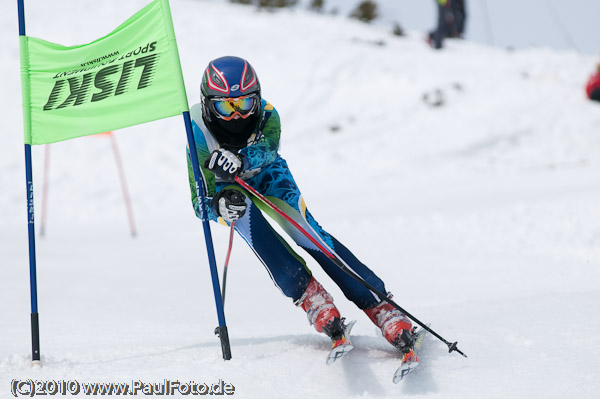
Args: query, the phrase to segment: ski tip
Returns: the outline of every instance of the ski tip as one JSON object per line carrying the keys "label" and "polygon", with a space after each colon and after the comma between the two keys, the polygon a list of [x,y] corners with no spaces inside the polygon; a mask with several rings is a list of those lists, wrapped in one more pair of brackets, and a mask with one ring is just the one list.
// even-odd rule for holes
{"label": "ski tip", "polygon": [[352,320],[345,326],[344,330],[345,330],[344,332],[349,335],[352,329],[356,323],[356,320]]}
{"label": "ski tip", "polygon": [[352,344],[343,344],[345,345],[340,345],[332,349],[328,356],[327,361],[326,359],[326,364],[329,365],[333,364],[337,360],[349,352],[354,348]]}
{"label": "ski tip", "polygon": [[409,361],[411,362],[406,362],[401,365],[396,371],[394,374],[393,379],[393,384],[397,384],[401,381],[402,381],[405,376],[414,371],[414,369],[418,367],[419,365],[419,361]]}

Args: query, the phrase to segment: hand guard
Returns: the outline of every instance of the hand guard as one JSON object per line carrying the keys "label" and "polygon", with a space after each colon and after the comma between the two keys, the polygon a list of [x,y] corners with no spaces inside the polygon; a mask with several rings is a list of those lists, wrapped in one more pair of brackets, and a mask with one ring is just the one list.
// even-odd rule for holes
{"label": "hand guard", "polygon": [[246,198],[244,194],[236,190],[226,189],[221,191],[213,198],[212,203],[217,212],[226,222],[230,223],[240,218],[245,214],[247,207],[245,200]]}
{"label": "hand guard", "polygon": [[225,149],[221,148],[212,152],[205,162],[203,166],[213,172],[215,176],[223,180],[228,180],[232,181],[237,175],[241,173],[243,165],[242,160],[235,154]]}

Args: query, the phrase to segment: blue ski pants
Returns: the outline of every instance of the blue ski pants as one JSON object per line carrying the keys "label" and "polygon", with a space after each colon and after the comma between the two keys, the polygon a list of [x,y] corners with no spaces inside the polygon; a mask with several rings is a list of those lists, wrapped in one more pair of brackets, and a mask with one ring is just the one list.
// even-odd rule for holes
{"label": "blue ski pants", "polygon": [[[217,183],[217,191],[224,189],[237,189],[245,193],[248,208],[244,216],[235,222],[235,229],[255,253],[264,265],[276,286],[287,296],[296,301],[300,299],[311,279],[311,273],[305,262],[272,227],[264,217],[263,212],[276,221],[295,243],[309,253],[340,288],[346,297],[361,309],[366,309],[376,306],[380,301],[377,296],[343,271],[324,254],[302,233],[288,221],[238,185],[227,183]],[[274,162],[262,168],[259,174],[244,180],[251,186],[277,206],[323,245],[337,253],[347,267],[382,292],[386,292],[383,281],[361,262],[344,246],[318,224],[307,209],[301,194],[284,159],[279,156]]]}

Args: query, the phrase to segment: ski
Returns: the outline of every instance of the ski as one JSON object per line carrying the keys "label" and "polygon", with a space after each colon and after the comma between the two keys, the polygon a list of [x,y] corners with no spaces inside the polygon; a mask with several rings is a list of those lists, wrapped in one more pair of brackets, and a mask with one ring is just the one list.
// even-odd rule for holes
{"label": "ski", "polygon": [[341,338],[334,340],[332,338],[332,348],[329,353],[327,359],[326,364],[330,365],[339,359],[354,348],[350,340],[350,334],[351,330],[356,322],[357,321],[353,320],[343,327],[343,332]]}
{"label": "ski", "polygon": [[418,367],[420,363],[419,358],[417,354],[420,350],[426,334],[428,332],[424,329],[422,329],[416,333],[416,338],[415,343],[413,347],[408,353],[403,353],[401,366],[396,370],[394,374],[393,379],[394,384],[399,383],[405,376],[409,374],[413,371]]}

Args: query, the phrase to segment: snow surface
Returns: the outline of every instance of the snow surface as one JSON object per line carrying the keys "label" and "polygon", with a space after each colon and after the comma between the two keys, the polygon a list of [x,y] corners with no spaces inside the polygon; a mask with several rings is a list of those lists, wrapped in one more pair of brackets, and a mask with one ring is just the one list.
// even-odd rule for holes
{"label": "snow surface", "polygon": [[[198,101],[201,72],[209,60],[229,53],[249,58],[258,72],[265,97],[278,108],[283,122],[282,154],[288,161],[315,218],[384,279],[398,302],[468,354],[468,359],[448,352],[443,344],[431,338],[425,345],[422,367],[398,386],[390,382],[399,358],[361,311],[348,302],[311,258],[310,269],[333,295],[345,318],[359,320],[353,331],[356,349],[334,366],[324,365],[330,341],[310,328],[303,313],[282,296],[247,246],[236,237],[228,278],[226,308],[233,360],[222,361],[219,340],[212,334],[217,321],[201,224],[195,217],[189,200],[183,120],[177,117],[125,129],[116,134],[126,170],[139,236],[130,238],[110,140],[105,137],[88,137],[51,145],[46,236],[37,240],[38,282],[43,367],[30,366],[29,280],[16,9],[14,3],[0,3],[3,143],[0,156],[0,397],[9,397],[10,381],[17,378],[157,382],[167,379],[213,383],[222,378],[236,387],[235,397],[344,398],[596,398],[600,389],[600,206],[600,105],[586,100],[583,87],[596,62],[592,56],[547,50],[505,51],[465,42],[450,42],[443,53],[430,50],[419,36],[395,38],[385,30],[338,17],[296,11],[273,13],[208,1],[173,0],[171,4],[190,104]],[[28,1],[26,5],[27,34],[68,45],[86,43],[108,33],[147,1]],[[36,215],[39,230],[45,146],[33,147]],[[219,266],[224,262],[229,230],[213,224],[212,228]],[[439,87],[446,95],[445,107],[429,107],[421,98]]]}

